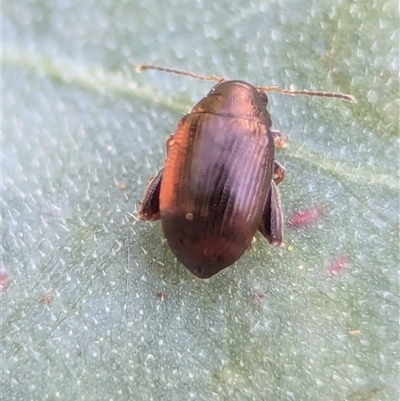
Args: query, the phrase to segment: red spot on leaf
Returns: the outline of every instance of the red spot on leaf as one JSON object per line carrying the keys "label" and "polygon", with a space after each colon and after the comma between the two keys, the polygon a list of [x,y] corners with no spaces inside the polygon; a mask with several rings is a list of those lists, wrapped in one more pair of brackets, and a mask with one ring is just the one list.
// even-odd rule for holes
{"label": "red spot on leaf", "polygon": [[10,276],[6,273],[0,273],[0,292],[5,292],[9,287],[11,281]]}
{"label": "red spot on leaf", "polygon": [[345,256],[340,256],[335,259],[331,263],[326,270],[327,275],[331,277],[336,276],[337,276],[343,273],[344,269],[348,266],[349,261],[347,257]]}
{"label": "red spot on leaf", "polygon": [[324,211],[325,207],[321,205],[317,206],[300,210],[293,213],[288,219],[286,223],[286,227],[293,228],[303,228],[308,226],[316,222],[320,218]]}
{"label": "red spot on leaf", "polygon": [[253,296],[255,301],[260,302],[265,296],[265,294],[261,293],[255,293]]}

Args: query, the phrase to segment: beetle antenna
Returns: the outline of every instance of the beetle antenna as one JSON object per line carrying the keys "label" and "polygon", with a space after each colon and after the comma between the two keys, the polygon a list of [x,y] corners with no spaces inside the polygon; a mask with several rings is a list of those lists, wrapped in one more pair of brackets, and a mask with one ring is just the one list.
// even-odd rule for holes
{"label": "beetle antenna", "polygon": [[298,90],[283,89],[277,86],[258,86],[258,88],[265,92],[276,92],[281,94],[294,96],[298,95],[324,97],[334,98],[338,99],[352,103],[357,103],[357,100],[351,95],[346,94],[342,93],[328,92],[320,91]]}
{"label": "beetle antenna", "polygon": [[[276,92],[281,94],[294,96],[299,95],[310,96],[325,97],[334,98],[346,101],[352,103],[357,103],[356,99],[352,96],[347,94],[331,92],[316,91],[302,90],[294,90],[284,89],[277,86],[258,86],[257,88],[265,92]],[[188,71],[166,67],[162,67],[154,65],[140,65],[136,67],[136,71],[139,73],[143,71],[150,70],[154,70],[186,76],[202,80],[222,82],[225,81],[225,78],[214,75],[206,75],[196,74]]]}
{"label": "beetle antenna", "polygon": [[147,70],[155,70],[170,73],[187,76],[195,78],[202,80],[212,81],[216,81],[220,82],[225,81],[225,79],[221,77],[215,75],[211,75],[207,76],[193,73],[188,71],[170,68],[166,67],[162,67],[154,65],[141,65],[136,67],[136,72],[140,73],[141,72]]}

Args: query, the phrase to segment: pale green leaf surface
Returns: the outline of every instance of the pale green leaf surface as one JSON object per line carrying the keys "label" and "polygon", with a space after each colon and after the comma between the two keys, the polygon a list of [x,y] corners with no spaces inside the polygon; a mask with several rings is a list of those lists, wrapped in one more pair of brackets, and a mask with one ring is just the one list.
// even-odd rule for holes
{"label": "pale green leaf surface", "polygon": [[[97,1],[51,0],[45,1],[11,1],[3,4],[2,81],[2,269],[12,280],[1,300],[1,395],[4,400],[346,400],[397,400],[399,396],[399,280],[399,196],[398,111],[399,19],[396,1],[226,1]],[[309,205],[326,205],[325,215],[314,226],[298,231],[286,230],[286,243],[292,248],[273,249],[259,236],[254,249],[222,274],[208,281],[197,280],[174,259],[163,239],[160,224],[137,222],[133,216],[148,181],[164,162],[166,137],[174,130],[178,120],[213,84],[156,72],[135,73],[136,64],[153,63],[267,85],[347,92],[358,98],[355,105],[335,101],[269,94],[269,107],[275,128],[290,137],[288,149],[277,151],[277,159],[286,167],[286,179],[279,185],[285,215]],[[341,254],[347,256],[350,263],[339,277],[327,278],[326,267]],[[39,302],[44,293],[54,296],[49,306]],[[166,292],[164,301],[156,294]]]}

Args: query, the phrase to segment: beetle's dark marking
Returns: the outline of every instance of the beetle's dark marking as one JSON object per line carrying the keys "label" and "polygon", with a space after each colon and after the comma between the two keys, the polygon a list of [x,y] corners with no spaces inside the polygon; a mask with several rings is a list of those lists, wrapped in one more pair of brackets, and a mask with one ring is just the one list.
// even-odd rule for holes
{"label": "beetle's dark marking", "polygon": [[225,169],[223,165],[221,165],[217,174],[215,174],[215,188],[210,197],[208,201],[209,216],[207,224],[207,232],[214,233],[218,227],[221,227],[222,220],[225,213],[226,207],[221,201],[223,195],[224,189],[224,184],[227,178],[227,174]]}
{"label": "beetle's dark marking", "polygon": [[[238,192],[238,199],[237,210],[251,210],[247,217],[248,221],[254,221],[256,215],[260,216],[261,210],[255,206],[259,203],[260,198],[266,197],[268,188],[264,188],[261,183],[266,181],[269,182],[270,170],[268,164],[272,164],[268,158],[269,141],[265,131],[258,130],[257,141],[246,139],[249,146],[244,153],[253,156],[246,158],[242,164],[237,159],[234,161],[235,177],[240,180],[241,185],[235,182],[234,187]],[[257,125],[254,130],[250,125],[252,133],[258,129]],[[241,149],[246,147],[241,143]],[[250,198],[248,194],[254,194]]]}

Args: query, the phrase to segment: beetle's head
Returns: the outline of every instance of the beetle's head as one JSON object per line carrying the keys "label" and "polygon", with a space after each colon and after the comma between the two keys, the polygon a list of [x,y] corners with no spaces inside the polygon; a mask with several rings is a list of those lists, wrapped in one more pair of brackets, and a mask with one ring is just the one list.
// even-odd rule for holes
{"label": "beetle's head", "polygon": [[205,97],[193,108],[192,112],[203,112],[239,118],[260,118],[263,114],[268,113],[266,109],[268,101],[267,95],[260,89],[246,82],[237,80],[233,81],[226,81],[219,83],[213,87],[206,97]]}

